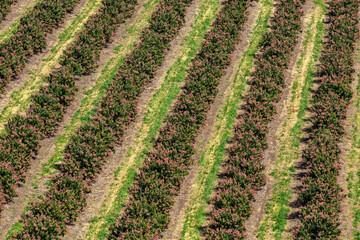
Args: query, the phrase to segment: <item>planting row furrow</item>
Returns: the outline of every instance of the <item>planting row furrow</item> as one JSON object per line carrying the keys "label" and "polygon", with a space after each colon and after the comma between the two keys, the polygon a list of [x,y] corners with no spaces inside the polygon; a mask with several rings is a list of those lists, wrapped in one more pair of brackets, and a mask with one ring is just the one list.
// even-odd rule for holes
{"label": "planting row furrow", "polygon": [[[136,115],[136,105],[140,94],[153,77],[156,71],[163,61],[166,50],[170,48],[170,43],[175,37],[179,29],[183,26],[187,7],[191,1],[187,0],[180,1],[173,0],[171,1],[160,1],[158,9],[152,15],[149,27],[144,30],[141,36],[141,41],[128,57],[127,55],[124,63],[119,69],[112,84],[108,86],[107,93],[100,102],[99,108],[93,119],[76,130],[69,143],[65,149],[63,163],[60,167],[61,173],[55,176],[50,184],[49,189],[43,197],[29,206],[29,211],[22,216],[23,229],[11,238],[16,239],[37,238],[46,239],[58,239],[67,232],[66,224],[75,221],[86,204],[86,195],[91,189],[88,184],[95,179],[97,175],[101,173],[103,165],[113,150],[115,143],[121,141],[124,132]],[[76,68],[73,64],[75,70],[83,71],[87,69]]]}
{"label": "planting row furrow", "polygon": [[2,22],[7,15],[11,10],[11,6],[17,2],[17,0],[0,0],[0,23]]}
{"label": "planting row furrow", "polygon": [[299,193],[298,199],[301,204],[300,215],[300,223],[294,233],[296,239],[340,239],[340,221],[339,216],[341,212],[340,204],[343,199],[342,190],[337,182],[340,169],[340,151],[339,142],[344,134],[344,124],[348,107],[352,96],[351,82],[353,81],[355,43],[359,36],[358,29],[359,19],[358,15],[359,5],[359,0],[334,0],[329,3],[328,14],[329,18],[328,35],[320,60],[319,73],[319,85],[313,94],[310,109],[312,113],[309,121],[313,124],[309,129],[309,139],[307,143],[307,148],[303,151],[302,159],[307,168],[308,172],[302,180],[302,188]]}
{"label": "planting row furrow", "polygon": [[33,55],[42,51],[46,46],[46,36],[61,24],[66,14],[72,11],[79,1],[79,0],[44,0],[37,4],[33,9],[20,19],[20,22],[18,27],[11,37],[4,42],[0,44],[0,93],[2,93],[9,82],[16,78],[24,69],[27,60]]}
{"label": "planting row furrow", "polygon": [[263,152],[267,147],[267,140],[268,126],[277,111],[275,104],[280,100],[285,83],[285,74],[289,64],[289,60],[298,41],[298,36],[301,30],[301,18],[303,14],[302,7],[304,0],[281,0],[278,4],[279,8],[275,11],[270,30],[264,36],[260,44],[261,52],[255,61],[255,69],[251,76],[250,89],[244,98],[244,112],[240,117],[234,129],[234,138],[229,150],[229,155],[226,159],[215,189],[215,195],[210,202],[213,206],[210,216],[210,224],[203,231],[206,239],[245,239],[245,221],[250,215],[252,211],[252,203],[255,198],[255,191],[259,189],[265,184],[263,160]]}
{"label": "planting row furrow", "polygon": [[81,76],[91,73],[96,67],[99,61],[99,52],[103,48],[110,42],[110,38],[114,33],[118,24],[132,15],[137,0],[127,0],[114,3],[112,0],[103,0],[103,4],[98,13],[90,18],[82,31],[76,39],[73,45],[68,48],[60,64],[60,68],[53,71],[45,80],[49,84],[40,88],[39,92],[32,96],[32,103],[27,111],[25,115],[17,115],[9,121],[5,128],[5,133],[0,136],[0,169],[1,173],[0,180],[0,188],[1,192],[0,197],[2,203],[8,201],[16,195],[15,187],[17,182],[24,180],[28,169],[31,164],[32,157],[37,154],[41,140],[52,135],[58,127],[58,123],[62,121],[64,114],[74,97],[76,91],[78,90],[75,83],[75,76]]}
{"label": "planting row furrow", "polygon": [[153,150],[148,154],[130,191],[130,198],[125,207],[123,215],[111,229],[110,239],[144,239],[159,238],[170,222],[169,213],[174,204],[175,194],[177,194],[187,172],[187,166],[192,164],[192,156],[195,150],[194,145],[196,138],[206,119],[206,115],[218,92],[217,88],[221,78],[230,62],[230,56],[240,40],[240,34],[247,17],[247,11],[250,1],[230,0],[225,2],[211,29],[207,34],[199,52],[193,61],[188,71],[183,90],[174,105],[173,112],[165,119],[164,126],[161,128]]}

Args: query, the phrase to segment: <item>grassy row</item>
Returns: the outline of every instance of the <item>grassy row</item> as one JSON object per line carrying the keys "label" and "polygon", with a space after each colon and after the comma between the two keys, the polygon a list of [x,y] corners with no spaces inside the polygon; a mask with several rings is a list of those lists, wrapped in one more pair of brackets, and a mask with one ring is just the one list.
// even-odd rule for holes
{"label": "grassy row", "polygon": [[[324,33],[324,26],[323,21],[326,10],[325,6],[322,1],[317,1],[317,5],[314,9],[306,38],[303,44],[306,55],[302,54],[301,58],[298,60],[297,65],[298,74],[296,75],[296,79],[292,85],[291,101],[289,105],[285,121],[282,126],[278,137],[280,147],[275,164],[274,169],[270,174],[275,183],[270,197],[267,204],[265,217],[262,221],[258,232],[258,239],[266,239],[271,236],[274,239],[282,239],[287,222],[287,217],[290,209],[289,205],[293,192],[291,188],[293,176],[295,170],[294,161],[300,157],[300,141],[302,134],[301,130],[305,123],[303,118],[307,108],[310,94],[310,89],[313,81],[315,65],[322,47],[322,37]],[[315,18],[317,11],[321,13]],[[301,69],[306,69],[305,72],[301,72]],[[315,30],[310,27],[315,25]]]}
{"label": "grassy row", "polygon": [[191,192],[191,196],[189,206],[186,211],[185,222],[182,233],[185,239],[201,239],[201,226],[206,222],[206,210],[207,204],[213,191],[220,165],[225,155],[225,147],[228,140],[232,133],[233,124],[235,123],[239,105],[242,100],[242,94],[246,86],[247,79],[253,66],[253,62],[255,54],[259,49],[259,42],[261,41],[263,34],[267,31],[268,21],[274,8],[272,0],[261,0],[261,11],[254,28],[252,32],[252,36],[250,40],[250,44],[239,63],[239,68],[234,79],[234,82],[229,95],[217,118],[216,125],[216,130],[205,151],[201,157],[199,164],[202,168]]}
{"label": "grassy row", "polygon": [[108,234],[108,226],[114,223],[116,218],[120,216],[125,202],[129,194],[129,189],[133,184],[137,170],[140,166],[146,154],[151,148],[162,124],[164,118],[167,114],[171,105],[181,90],[179,84],[184,82],[186,71],[190,64],[191,60],[197,52],[203,40],[205,32],[209,29],[211,22],[214,18],[218,10],[220,5],[218,0],[203,0],[194,24],[190,33],[186,36],[181,51],[182,53],[168,71],[165,78],[164,82],[159,90],[152,98],[147,108],[147,113],[145,116],[134,145],[128,151],[126,155],[126,159],[120,168],[118,168],[115,174],[115,179],[110,191],[104,202],[103,207],[99,215],[94,218],[87,236],[92,239],[104,239]]}

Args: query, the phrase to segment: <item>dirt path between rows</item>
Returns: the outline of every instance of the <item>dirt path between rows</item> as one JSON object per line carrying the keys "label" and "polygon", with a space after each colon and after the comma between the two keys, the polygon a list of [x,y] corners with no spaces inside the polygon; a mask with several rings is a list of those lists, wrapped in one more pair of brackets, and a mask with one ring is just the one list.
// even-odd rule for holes
{"label": "dirt path between rows", "polygon": [[[341,150],[340,161],[341,168],[340,173],[338,178],[338,182],[343,191],[344,198],[341,204],[342,214],[341,212],[340,218],[341,224],[339,228],[341,231],[340,239],[350,239],[354,238],[354,228],[353,224],[354,218],[352,211],[352,206],[350,202],[348,184],[347,180],[349,171],[349,165],[350,163],[348,157],[352,148],[354,143],[353,138],[353,134],[355,126],[356,120],[356,115],[358,110],[357,103],[359,96],[357,92],[357,86],[359,85],[360,63],[356,58],[354,53],[353,59],[354,61],[354,67],[355,71],[353,75],[354,80],[351,84],[351,88],[353,92],[353,96],[348,109],[346,118],[347,120],[345,127],[345,135],[343,139],[339,145]],[[360,44],[359,38],[355,46],[358,48]],[[358,16],[360,16],[360,7],[359,9]],[[360,23],[357,27],[360,28]],[[359,52],[359,49],[355,50]]]}
{"label": "dirt path between rows", "polygon": [[8,230],[19,220],[23,212],[24,208],[30,200],[35,200],[39,194],[43,194],[46,190],[46,182],[52,177],[50,176],[41,177],[42,169],[42,165],[48,162],[55,152],[55,143],[58,137],[64,134],[66,126],[70,123],[75,113],[81,107],[81,101],[85,96],[86,91],[95,85],[96,80],[101,74],[101,73],[109,59],[115,55],[114,49],[126,39],[122,37],[126,34],[126,25],[130,24],[136,21],[139,13],[143,8],[143,3],[147,0],[139,0],[139,4],[136,8],[134,16],[121,25],[113,38],[114,40],[110,45],[102,50],[100,54],[100,59],[99,66],[94,73],[80,78],[76,83],[80,91],[75,96],[75,98],[71,105],[68,109],[64,116],[64,120],[60,124],[58,129],[53,136],[42,141],[38,156],[36,156],[28,173],[25,184],[24,184],[18,188],[18,197],[14,198],[13,201],[5,205],[0,222],[0,239],[3,239]]}
{"label": "dirt path between rows", "polygon": [[[47,35],[46,42],[46,48],[40,53],[33,56],[28,60],[24,70],[19,76],[19,77],[10,82],[5,88],[4,93],[0,95],[0,118],[3,113],[4,108],[11,102],[13,93],[18,90],[25,86],[25,84],[35,78],[41,78],[41,75],[45,75],[49,74],[53,66],[58,68],[59,64],[55,61],[50,61],[44,62],[43,59],[45,59],[52,55],[52,50],[60,41],[59,37],[72,23],[75,19],[83,10],[89,1],[90,0],[80,0],[79,4],[74,8],[73,12],[67,15],[66,16],[63,23],[61,24],[59,28],[55,29],[53,33]],[[71,38],[62,44],[62,49],[56,54],[56,58],[60,56],[65,48],[64,46],[68,44],[74,38]],[[8,120],[3,118],[0,122],[0,129],[3,128],[4,122]],[[28,90],[29,93],[25,92],[26,95],[29,95],[32,90]],[[45,67],[41,66],[46,63]],[[12,111],[16,112],[17,108]],[[78,25],[83,22],[82,20]],[[74,29],[78,31],[78,28]],[[92,13],[91,10],[89,15]]]}
{"label": "dirt path between rows", "polygon": [[[37,2],[37,0],[17,0],[19,1],[11,6],[11,10],[3,20],[0,24],[0,35],[10,27],[11,27],[11,25],[18,21],[19,18],[23,16],[27,9],[33,7]],[[0,41],[1,43],[1,39]]]}
{"label": "dirt path between rows", "polygon": [[248,239],[256,239],[257,231],[260,225],[260,221],[264,218],[266,209],[266,204],[269,199],[274,186],[274,179],[269,175],[273,170],[273,166],[276,161],[279,147],[279,143],[276,136],[279,128],[287,118],[285,112],[287,109],[287,105],[291,92],[291,87],[296,78],[296,67],[297,59],[299,59],[303,51],[303,43],[305,39],[307,27],[304,23],[306,18],[312,13],[314,5],[312,1],[307,1],[303,7],[304,14],[301,21],[302,23],[302,31],[298,38],[298,42],[293,52],[288,69],[285,75],[285,87],[283,91],[282,98],[276,105],[277,113],[272,121],[269,125],[269,132],[267,137],[268,141],[268,147],[264,152],[264,158],[262,163],[265,167],[266,185],[261,190],[257,192],[254,205],[254,210],[249,219],[244,223],[247,230],[247,235]]}
{"label": "dirt path between rows", "polygon": [[186,176],[181,188],[180,193],[176,196],[174,205],[170,214],[170,223],[167,229],[163,234],[163,239],[178,239],[182,237],[181,232],[182,231],[185,219],[186,210],[189,204],[192,190],[192,186],[196,180],[197,176],[201,170],[200,166],[196,164],[200,159],[206,148],[207,144],[211,139],[216,129],[216,117],[230,92],[234,79],[239,67],[239,63],[250,43],[251,36],[261,9],[258,2],[253,2],[248,11],[248,19],[241,34],[241,42],[237,45],[235,50],[231,57],[232,61],[231,65],[226,69],[225,74],[221,79],[218,88],[219,91],[212,106],[207,114],[207,119],[204,127],[197,138],[195,146],[196,152],[193,156],[194,162],[195,164],[189,167],[189,174]]}
{"label": "dirt path between rows", "polygon": [[109,191],[110,187],[114,180],[114,173],[120,166],[126,158],[126,154],[131,146],[133,145],[138,132],[141,127],[144,117],[147,111],[147,107],[154,94],[159,90],[167,74],[167,71],[181,54],[182,43],[184,42],[184,38],[188,35],[192,28],[191,27],[194,23],[196,16],[197,10],[200,5],[200,0],[195,0],[191,6],[187,10],[185,21],[185,25],[181,28],[177,37],[172,41],[170,50],[167,52],[163,63],[156,73],[155,77],[150,84],[141,95],[138,105],[138,113],[134,123],[129,127],[125,133],[123,142],[115,147],[115,153],[110,158],[105,165],[102,174],[98,177],[96,181],[92,186],[92,192],[87,197],[87,201],[88,205],[79,218],[69,229],[69,234],[64,237],[64,239],[72,240],[75,239],[86,239],[85,236],[91,224],[90,220],[98,214],[103,206],[103,202]]}

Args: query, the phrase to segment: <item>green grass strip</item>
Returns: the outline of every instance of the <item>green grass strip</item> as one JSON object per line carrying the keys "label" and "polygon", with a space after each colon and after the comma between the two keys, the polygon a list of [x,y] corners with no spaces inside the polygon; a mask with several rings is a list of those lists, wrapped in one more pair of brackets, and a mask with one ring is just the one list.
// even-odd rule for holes
{"label": "green grass strip", "polygon": [[[300,145],[300,140],[303,135],[301,130],[305,123],[304,118],[309,102],[310,93],[314,77],[314,73],[316,69],[315,64],[322,49],[322,37],[324,33],[324,25],[323,20],[326,10],[324,3],[320,0],[315,1],[316,5],[321,7],[322,12],[318,22],[314,23],[312,18],[310,25],[316,24],[317,31],[316,32],[313,50],[311,59],[307,66],[307,72],[304,84],[301,91],[300,99],[300,103],[296,124],[292,127],[288,136],[284,138],[283,142],[280,142],[280,149],[275,164],[275,169],[270,173],[275,181],[274,187],[271,194],[271,198],[268,200],[265,217],[261,222],[261,224],[258,230],[258,239],[266,239],[270,234],[272,239],[282,239],[287,223],[286,219],[290,210],[289,204],[293,193],[290,186],[291,186],[292,181],[295,170],[293,160],[301,158]],[[309,30],[303,45],[307,46],[314,33],[310,30]],[[292,86],[292,93],[294,94],[300,86],[297,79]],[[304,59],[302,55],[297,65],[299,67]],[[286,120],[283,125],[284,127],[289,124]],[[293,95],[292,102],[295,102],[295,95]],[[282,132],[280,138],[286,133]]]}
{"label": "green grass strip", "polygon": [[220,169],[221,163],[225,155],[225,146],[232,134],[232,130],[235,123],[238,112],[239,105],[242,100],[242,95],[247,84],[247,79],[253,66],[255,53],[259,50],[258,45],[262,38],[268,27],[268,22],[273,10],[273,0],[260,0],[261,12],[257,20],[255,28],[253,30],[249,46],[239,64],[239,69],[235,77],[231,92],[217,117],[216,130],[205,151],[201,157],[199,164],[202,168],[198,176],[191,193],[191,197],[189,206],[186,211],[185,221],[182,233],[185,239],[201,239],[201,227],[206,221],[206,209],[211,195],[214,190],[214,185],[217,179],[217,174]]}
{"label": "green grass strip", "polygon": [[[127,154],[127,158],[132,157],[135,160],[126,166],[128,160],[126,159],[121,167],[115,172],[115,180],[119,180],[120,174],[123,180],[120,180],[119,184],[111,186],[116,195],[115,201],[107,203],[106,200],[99,216],[94,218],[87,236],[92,236],[96,235],[96,239],[105,239],[108,234],[107,227],[114,223],[115,219],[120,216],[124,203],[128,196],[128,190],[132,185],[136,175],[136,171],[141,165],[147,152],[151,149],[158,132],[163,122],[163,118],[167,115],[172,103],[174,102],[181,89],[179,85],[184,82],[186,71],[190,65],[191,61],[198,51],[204,38],[204,35],[211,25],[212,21],[215,17],[220,5],[218,0],[202,0],[199,12],[188,36],[185,37],[185,41],[181,50],[182,54],[170,68],[160,89],[152,98],[147,108],[147,112],[136,140],[136,144],[140,144],[142,148],[130,148]],[[104,210],[105,206],[109,210]],[[120,173],[124,173],[122,176]]]}

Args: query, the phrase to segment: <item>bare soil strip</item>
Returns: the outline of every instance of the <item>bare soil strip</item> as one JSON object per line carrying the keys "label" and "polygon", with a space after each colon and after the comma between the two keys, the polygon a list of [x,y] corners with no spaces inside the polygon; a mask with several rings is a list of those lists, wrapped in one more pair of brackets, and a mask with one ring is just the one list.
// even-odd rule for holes
{"label": "bare soil strip", "polygon": [[174,99],[180,90],[177,85],[185,79],[183,74],[201,42],[203,34],[210,24],[218,8],[218,4],[216,0],[204,0],[200,1],[196,1],[191,8],[187,18],[186,25],[180,32],[171,50],[173,53],[168,54],[169,61],[165,60],[166,64],[161,67],[155,80],[156,85],[151,89],[147,89],[143,95],[139,104],[142,107],[134,124],[131,129],[126,134],[127,137],[122,146],[117,149],[116,154],[118,159],[124,159],[115,173],[115,180],[111,175],[112,182],[104,198],[101,210],[96,216],[87,234],[90,239],[94,239],[101,235],[100,239],[104,239],[107,233],[106,226],[108,220],[108,216],[115,212],[117,215],[121,213],[121,207],[117,206],[119,199],[119,191],[124,190],[125,194],[121,196],[121,200],[126,201],[127,195],[127,190],[122,188],[132,184],[131,177],[142,162],[145,150],[151,147],[153,136],[161,125],[163,117],[167,112],[167,107]]}
{"label": "bare soil strip", "polygon": [[[101,175],[97,178],[96,182],[92,185],[92,191],[87,198],[87,207],[74,225],[69,228],[70,234],[66,235],[63,239],[85,239],[85,236],[90,227],[92,219],[99,214],[102,204],[110,189],[110,185],[113,184],[114,178],[114,173],[124,162],[126,158],[126,154],[130,146],[132,146],[139,130],[143,122],[144,117],[147,111],[147,106],[155,93],[160,89],[169,69],[176,60],[181,54],[182,45],[185,37],[189,34],[195,21],[196,13],[201,1],[199,0],[195,0],[193,4],[188,8],[185,25],[181,28],[177,37],[172,41],[170,50],[166,54],[165,59],[162,65],[157,71],[156,75],[150,84],[141,95],[138,105],[139,106],[136,120],[126,132],[124,136],[124,142],[115,147],[115,154],[113,154],[107,162]],[[96,233],[89,237],[92,239],[96,238]],[[112,199],[113,202],[116,199]]]}
{"label": "bare soil strip", "polygon": [[[192,158],[194,159],[194,163],[198,163],[206,148],[207,144],[211,139],[216,128],[216,118],[228,95],[230,94],[234,79],[239,67],[239,63],[250,43],[251,36],[261,9],[258,2],[253,2],[249,9],[248,8],[249,16],[240,37],[241,41],[236,47],[236,49],[232,55],[232,63],[226,70],[225,75],[220,79],[220,83],[218,87],[219,92],[207,115],[207,119],[204,127],[197,138],[195,146],[196,152]],[[189,173],[185,178],[185,180],[178,196],[175,197],[175,203],[170,214],[170,223],[167,230],[163,234],[163,239],[178,239],[182,237],[181,232],[183,228],[185,220],[186,210],[189,205],[192,187],[196,180],[201,168],[198,164],[190,166]]]}
{"label": "bare soil strip", "polygon": [[16,3],[11,6],[11,10],[5,18],[0,24],[0,43],[10,35],[11,35],[14,28],[16,27],[19,20],[24,14],[26,12],[36,5],[35,4],[40,1],[38,0],[18,0]]}
{"label": "bare soil strip", "polygon": [[[82,107],[81,105],[82,100],[86,95],[86,91],[97,84],[97,79],[103,74],[103,70],[106,69],[107,62],[115,56],[122,56],[131,51],[133,45],[135,45],[133,41],[128,41],[131,39],[123,37],[127,34],[128,27],[136,24],[140,24],[139,15],[148,15],[152,12],[144,14],[142,11],[144,10],[143,3],[150,2],[146,0],[139,0],[139,6],[136,8],[134,16],[126,21],[126,23],[121,25],[113,38],[114,40],[108,47],[101,51],[99,66],[95,72],[87,76],[81,77],[76,84],[80,90],[76,95],[74,100],[65,115],[63,120],[54,136],[42,141],[38,156],[36,156],[27,176],[25,184],[18,189],[18,197],[14,198],[12,202],[4,206],[4,208],[0,222],[0,239],[4,238],[6,234],[20,218],[23,212],[25,207],[30,201],[35,199],[46,191],[46,181],[48,181],[56,170],[44,173],[43,166],[47,164],[52,156],[54,155],[57,149],[55,143],[59,137],[66,133],[67,127],[72,122],[75,112]],[[125,46],[120,49],[121,53],[113,50],[119,48],[119,45]],[[16,230],[19,226],[15,226],[11,232]]]}
{"label": "bare soil strip", "polygon": [[347,114],[347,122],[345,126],[345,130],[346,134],[343,140],[339,145],[342,151],[340,156],[341,168],[340,174],[338,180],[339,185],[344,191],[343,193],[346,197],[341,204],[342,214],[340,217],[341,223],[340,227],[341,231],[340,239],[360,239],[360,160],[360,143],[359,139],[360,131],[360,101],[359,97],[360,89],[359,81],[360,75],[360,40],[358,40],[355,54],[354,55],[354,63],[355,72],[353,76],[354,80],[351,86],[353,91],[353,95]]}
{"label": "bare soil strip", "polygon": [[6,88],[0,99],[0,131],[2,131],[9,118],[11,118],[15,113],[23,114],[30,104],[30,96],[38,90],[44,83],[44,77],[50,73],[54,68],[59,66],[58,62],[64,51],[67,47],[71,45],[82,28],[90,16],[97,12],[101,2],[101,0],[80,0],[79,6],[77,5],[73,12],[66,17],[63,24],[51,34],[47,36],[47,48],[40,53],[30,58],[24,72],[19,77],[19,78],[11,82]]}
{"label": "bare soil strip", "polygon": [[[305,6],[314,10],[308,10],[303,20],[303,31],[301,45],[296,58],[296,66],[292,68],[290,73],[286,96],[283,101],[277,120],[278,129],[274,128],[271,132],[271,134],[275,133],[272,138],[275,143],[269,146],[275,157],[271,158],[271,163],[268,169],[268,182],[270,182],[273,189],[266,194],[266,210],[260,225],[258,239],[281,239],[285,228],[287,215],[290,209],[289,204],[290,199],[293,192],[290,186],[292,180],[294,160],[300,157],[299,147],[294,145],[294,134],[293,130],[295,125],[299,124],[299,112],[301,111],[304,93],[304,88],[307,83],[307,77],[311,68],[314,64],[313,57],[318,31],[317,27],[319,23],[323,21],[324,15],[323,8],[319,5],[315,6],[309,2],[310,6]],[[306,39],[304,34],[307,33]]]}

